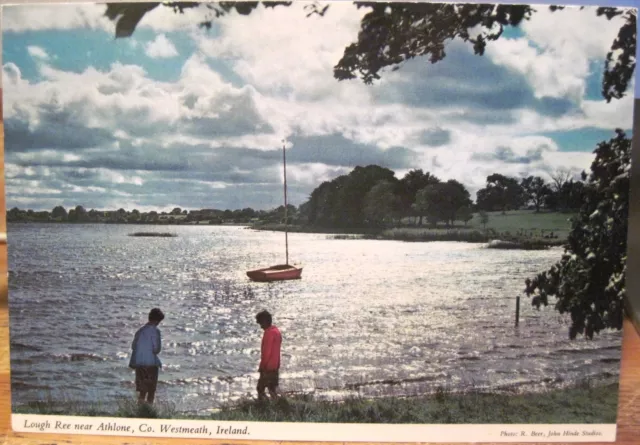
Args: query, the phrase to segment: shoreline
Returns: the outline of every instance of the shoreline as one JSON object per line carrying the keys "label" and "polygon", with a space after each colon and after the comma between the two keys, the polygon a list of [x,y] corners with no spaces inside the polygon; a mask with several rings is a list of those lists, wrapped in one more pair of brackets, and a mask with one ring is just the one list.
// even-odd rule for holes
{"label": "shoreline", "polygon": [[[521,250],[543,250],[553,247],[565,246],[567,239],[557,237],[549,238],[529,236],[521,234],[501,233],[491,229],[487,230],[482,230],[475,228],[455,227],[451,228],[405,227],[382,229],[338,229],[288,225],[285,229],[290,233],[326,234],[330,239],[353,239],[419,242],[449,241],[482,244],[487,244],[487,248],[506,250],[514,249]],[[261,225],[252,225],[245,227],[250,230],[263,231],[285,232],[284,224],[263,224]]]}
{"label": "shoreline", "polygon": [[[287,224],[286,230],[290,233],[324,234],[329,239],[355,240],[359,239],[368,240],[416,242],[427,242],[442,241],[487,244],[487,248],[502,250],[544,250],[554,247],[560,247],[567,244],[567,234],[561,229],[542,229],[510,228],[501,230],[494,228],[479,228],[475,226],[432,227],[426,226],[411,225],[383,228],[345,228],[309,226],[294,224]],[[285,232],[285,224],[279,223],[258,223],[242,222],[209,224],[193,222],[188,223],[172,222],[139,223],[123,222],[88,222],[24,221],[10,221],[7,228],[8,233],[11,225],[33,224],[74,225],[115,225],[163,227],[165,228],[179,226],[236,227],[248,230],[280,232]],[[130,236],[143,236],[136,233]],[[159,236],[153,233],[148,236]]]}
{"label": "shoreline", "polygon": [[535,391],[520,391],[516,388],[497,390],[485,390],[478,388],[456,391],[446,387],[437,388],[433,393],[419,395],[370,397],[354,396],[339,400],[324,400],[316,398],[314,394],[298,393],[285,393],[278,400],[265,402],[247,398],[204,413],[178,412],[170,402],[160,401],[152,407],[146,405],[138,406],[134,397],[116,400],[117,408],[115,412],[107,410],[98,402],[81,402],[46,400],[13,407],[12,414],[63,415],[98,417],[154,418],[169,419],[226,421],[312,422],[331,423],[411,423],[415,424],[512,423],[615,423],[617,414],[618,384],[616,379],[588,379],[563,387],[551,386]]}

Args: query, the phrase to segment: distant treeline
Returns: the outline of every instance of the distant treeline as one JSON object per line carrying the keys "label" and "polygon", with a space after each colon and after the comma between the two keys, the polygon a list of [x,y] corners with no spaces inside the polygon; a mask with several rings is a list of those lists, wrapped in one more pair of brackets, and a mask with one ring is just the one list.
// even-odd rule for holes
{"label": "distant treeline", "polygon": [[[141,212],[136,209],[129,211],[122,208],[115,210],[97,210],[93,209],[87,210],[82,204],[68,210],[61,206],[57,206],[50,211],[44,211],[22,210],[16,207],[7,212],[7,221],[12,222],[51,222],[74,223],[120,223],[143,224],[213,224],[236,223],[269,222],[281,222],[284,218],[284,205],[271,211],[257,210],[249,208],[234,210],[205,209],[188,211],[176,207],[170,212],[159,212],[155,211]],[[294,206],[288,206],[289,211],[295,211]]]}
{"label": "distant treeline", "polygon": [[[387,227],[400,225],[409,218],[421,226],[424,221],[433,226],[443,223],[450,227],[456,221],[468,222],[475,212],[503,211],[527,208],[534,210],[575,211],[581,207],[585,190],[583,182],[574,180],[568,171],[557,171],[549,184],[536,175],[517,179],[495,173],[487,177],[486,186],[477,192],[475,205],[471,199],[470,193],[462,183],[452,179],[445,181],[420,169],[411,170],[399,180],[392,170],[374,164],[365,167],[357,166],[350,173],[322,183],[313,190],[308,200],[298,207],[287,205],[287,219],[289,223],[314,227],[335,228]],[[9,222],[35,222],[170,224],[279,223],[284,221],[284,205],[269,211],[247,208],[236,210],[203,209],[190,211],[175,207],[171,212],[141,212],[136,209],[130,211],[123,209],[105,211],[92,209],[87,210],[82,204],[68,210],[58,205],[50,211],[22,210],[16,207],[8,211],[7,218]]]}

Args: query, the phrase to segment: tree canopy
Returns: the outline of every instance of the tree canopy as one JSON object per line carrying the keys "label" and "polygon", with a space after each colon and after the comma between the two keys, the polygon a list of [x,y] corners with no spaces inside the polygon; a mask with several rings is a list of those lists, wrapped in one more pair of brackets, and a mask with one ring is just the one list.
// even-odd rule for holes
{"label": "tree canopy", "polygon": [[449,180],[446,182],[441,182],[430,184],[417,192],[414,207],[421,215],[426,215],[428,221],[435,225],[439,222],[444,222],[449,226],[461,215],[460,210],[471,205],[470,194],[460,182],[453,180]]}
{"label": "tree canopy", "polygon": [[540,209],[543,204],[544,204],[547,197],[551,194],[551,190],[548,185],[545,184],[543,179],[537,176],[529,176],[522,179],[521,184],[524,193],[524,197],[527,202],[533,204],[537,213]]}
{"label": "tree canopy", "polygon": [[526,281],[526,294],[532,296],[532,302],[535,306],[548,305],[550,296],[556,296],[555,308],[561,313],[569,313],[571,317],[570,337],[574,338],[579,334],[592,338],[597,333],[606,328],[622,329],[623,303],[626,292],[625,283],[627,240],[630,161],[631,140],[622,130],[616,130],[616,136],[609,141],[601,142],[595,150],[596,157],[591,166],[591,171],[586,184],[583,204],[578,217],[574,220],[565,251],[560,261],[548,270]]}

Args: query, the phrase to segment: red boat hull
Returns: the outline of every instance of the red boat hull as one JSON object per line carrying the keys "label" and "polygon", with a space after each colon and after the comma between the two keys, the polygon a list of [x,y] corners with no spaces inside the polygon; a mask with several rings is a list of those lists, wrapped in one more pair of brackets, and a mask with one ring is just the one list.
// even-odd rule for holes
{"label": "red boat hull", "polygon": [[280,281],[284,280],[301,279],[302,267],[298,267],[289,265],[276,265],[266,268],[258,269],[246,272],[247,276],[253,281],[262,282]]}

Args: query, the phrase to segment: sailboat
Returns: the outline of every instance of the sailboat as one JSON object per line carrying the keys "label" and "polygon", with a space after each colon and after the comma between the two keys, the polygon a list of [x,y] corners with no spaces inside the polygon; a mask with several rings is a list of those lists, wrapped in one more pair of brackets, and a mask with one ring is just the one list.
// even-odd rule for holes
{"label": "sailboat", "polygon": [[302,267],[295,266],[289,264],[288,251],[288,246],[287,191],[286,162],[286,156],[285,141],[283,141],[283,158],[284,180],[284,212],[285,234],[285,244],[286,260],[284,264],[280,264],[264,268],[247,271],[246,274],[251,280],[259,282],[266,282],[299,279],[301,278],[302,271]]}

